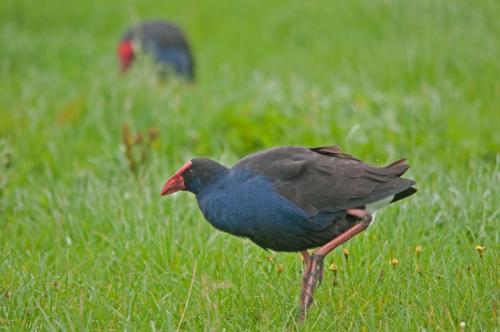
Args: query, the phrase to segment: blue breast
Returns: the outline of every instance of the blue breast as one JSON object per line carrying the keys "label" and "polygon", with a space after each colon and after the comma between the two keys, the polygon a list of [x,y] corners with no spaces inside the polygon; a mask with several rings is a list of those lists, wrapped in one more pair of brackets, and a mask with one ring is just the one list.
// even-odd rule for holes
{"label": "blue breast", "polygon": [[190,76],[191,74],[191,65],[190,61],[189,56],[185,50],[178,48],[162,48],[155,53],[156,60],[171,65],[179,75]]}
{"label": "blue breast", "polygon": [[247,237],[263,248],[285,251],[293,251],[296,246],[293,242],[304,242],[312,230],[317,229],[320,225],[306,215],[304,211],[278,193],[270,181],[263,177],[244,172],[231,170],[228,174],[216,180],[205,189],[197,195],[198,203],[206,219],[216,228],[234,235]]}
{"label": "blue breast", "polygon": [[150,42],[145,44],[145,48],[152,54],[156,62],[164,64],[172,68],[177,74],[185,76],[185,77],[192,78],[193,74],[193,68],[190,56],[187,49],[179,46],[173,45],[172,46],[162,45],[155,42]]}

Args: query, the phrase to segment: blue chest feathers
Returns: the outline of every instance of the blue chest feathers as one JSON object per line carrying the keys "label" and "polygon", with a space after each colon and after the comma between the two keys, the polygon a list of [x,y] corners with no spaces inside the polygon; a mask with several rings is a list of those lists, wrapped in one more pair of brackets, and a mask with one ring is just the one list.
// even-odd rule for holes
{"label": "blue chest feathers", "polygon": [[190,77],[192,74],[192,66],[190,57],[187,49],[181,47],[176,45],[167,46],[154,42],[149,42],[145,44],[145,48],[152,54],[157,62],[165,64],[173,68],[178,74],[188,76]]}
{"label": "blue chest feathers", "polygon": [[305,213],[293,203],[286,199],[277,192],[270,181],[263,177],[253,175],[245,172],[232,170],[226,175],[216,180],[205,189],[197,195],[198,203],[206,219],[216,228],[235,235],[248,237],[252,239],[270,240],[286,233],[302,233],[307,225],[309,219]]}

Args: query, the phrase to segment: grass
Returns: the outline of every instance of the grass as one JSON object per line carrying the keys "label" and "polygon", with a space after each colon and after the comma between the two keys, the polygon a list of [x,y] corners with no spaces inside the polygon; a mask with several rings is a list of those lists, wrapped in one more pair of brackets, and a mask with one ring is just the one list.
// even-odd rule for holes
{"label": "grass", "polygon": [[[256,330],[330,330],[443,331],[458,330],[462,320],[469,331],[499,331],[499,249],[500,153],[499,23],[500,6],[494,1],[399,1],[279,2],[257,1],[241,4],[232,1],[188,2],[88,1],[77,3],[52,0],[41,4],[25,0],[0,2],[0,255],[0,330]],[[347,261],[340,249],[328,256],[327,265],[336,262],[338,273],[327,270],[308,321],[302,327],[295,324],[302,266],[297,254],[267,252],[246,241],[216,231],[205,222],[192,197],[185,193],[161,200],[158,193],[165,180],[190,157],[203,155],[230,164],[249,153],[263,148],[290,144],[309,146],[335,144],[370,163],[383,164],[405,156],[413,167],[407,175],[417,181],[418,194],[381,212],[371,229],[342,246],[350,251]],[[168,17],[182,25],[191,39],[197,62],[197,83],[157,82],[147,64],[139,65],[127,76],[118,75],[115,46],[125,27],[143,17]],[[157,127],[159,135],[148,150],[148,158],[135,175],[130,171],[122,141],[122,126],[126,122],[134,133]],[[475,249],[476,245],[486,246],[482,258]]]}

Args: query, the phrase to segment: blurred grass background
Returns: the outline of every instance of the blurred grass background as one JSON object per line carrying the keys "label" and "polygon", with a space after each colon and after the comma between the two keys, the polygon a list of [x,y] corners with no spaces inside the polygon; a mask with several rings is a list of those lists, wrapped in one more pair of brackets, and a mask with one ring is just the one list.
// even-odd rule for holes
{"label": "blurred grass background", "polygon": [[[462,320],[470,330],[499,330],[499,239],[500,163],[499,6],[497,1],[341,1],[330,3],[315,1],[256,1],[245,3],[226,1],[141,2],[133,1],[86,2],[5,0],[0,3],[0,293],[0,330],[283,330],[457,330]],[[192,197],[186,193],[160,200],[159,191],[167,178],[190,157],[205,156],[230,164],[248,153],[268,147],[291,144],[309,146],[334,144],[368,162],[382,164],[406,156],[412,166],[409,176],[417,181],[419,194],[382,212],[371,230],[342,246],[351,250],[347,261],[339,250],[329,256],[328,264],[336,262],[338,273],[327,271],[308,322],[301,327],[295,324],[302,269],[298,255],[267,253],[249,242],[215,231],[205,222]],[[145,18],[168,18],[184,28],[193,46],[197,67],[197,84],[158,81],[147,64],[139,64],[126,76],[119,75],[115,47],[126,27]],[[121,129],[126,122],[134,133],[156,127],[159,133],[136,177],[130,172],[124,152]],[[474,246],[486,246],[482,259]],[[418,255],[414,249],[418,244],[424,248]],[[390,265],[390,259],[397,258],[400,264]]]}

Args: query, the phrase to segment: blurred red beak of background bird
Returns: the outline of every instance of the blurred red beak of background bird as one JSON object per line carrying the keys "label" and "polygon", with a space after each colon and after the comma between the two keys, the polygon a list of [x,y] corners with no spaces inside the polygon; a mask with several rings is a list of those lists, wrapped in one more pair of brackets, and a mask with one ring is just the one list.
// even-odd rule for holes
{"label": "blurred red beak of background bird", "polygon": [[118,55],[120,60],[121,68],[122,72],[125,72],[129,67],[132,61],[134,56],[134,52],[132,42],[130,41],[124,41],[119,44],[118,49]]}
{"label": "blurred red beak of background bird", "polygon": [[163,188],[161,192],[162,196],[171,194],[177,192],[177,191],[186,189],[184,181],[184,179],[182,175],[185,171],[191,167],[192,163],[193,162],[189,161],[181,167],[166,183]]}

